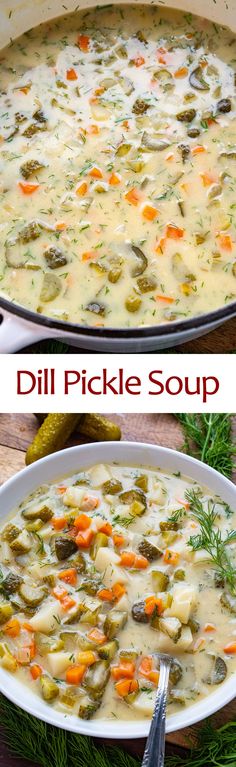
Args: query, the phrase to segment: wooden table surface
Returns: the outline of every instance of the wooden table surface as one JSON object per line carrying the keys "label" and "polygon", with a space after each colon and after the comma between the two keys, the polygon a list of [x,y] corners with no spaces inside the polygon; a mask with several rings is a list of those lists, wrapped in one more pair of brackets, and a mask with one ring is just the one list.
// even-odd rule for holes
{"label": "wooden table surface", "polygon": [[[236,351],[236,318],[228,321],[217,329],[199,338],[180,345],[175,347],[171,351],[183,353],[228,353]],[[46,342],[40,342],[39,344],[35,344],[33,350],[41,352],[47,350],[49,344]],[[68,348],[71,353],[83,353],[85,350],[70,346]],[[31,352],[32,350],[32,346],[27,346],[24,351]],[[49,346],[53,345],[53,340]]]}
{"label": "wooden table surface", "polygon": [[[25,415],[5,414],[0,416],[0,484],[24,467],[24,452],[35,433],[37,428],[36,418],[30,414]],[[177,449],[181,449],[183,442],[181,427],[173,415],[141,414],[128,414],[123,415],[109,416],[121,426],[123,439],[127,439],[135,441],[147,441]],[[184,748],[188,748],[188,738],[196,735],[198,726],[173,733],[167,737],[167,750],[172,753],[177,753]],[[31,763],[10,757],[3,743],[0,748],[0,767],[36,767]],[[236,698],[232,703],[222,709],[213,717],[217,725],[230,720],[236,720]],[[136,754],[142,754],[144,742],[140,741],[133,743],[127,741],[124,746]],[[72,445],[86,441],[77,434],[67,444]],[[233,422],[236,430],[236,415]]]}

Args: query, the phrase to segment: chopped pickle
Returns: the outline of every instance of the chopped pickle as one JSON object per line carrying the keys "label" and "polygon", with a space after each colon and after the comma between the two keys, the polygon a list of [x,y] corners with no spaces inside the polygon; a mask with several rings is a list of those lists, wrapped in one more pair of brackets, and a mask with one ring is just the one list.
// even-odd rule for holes
{"label": "chopped pickle", "polygon": [[107,547],[108,545],[108,537],[106,534],[102,533],[97,533],[94,538],[90,551],[90,555],[92,560],[95,560],[98,552],[101,547]]}
{"label": "chopped pickle", "polygon": [[163,551],[161,550],[156,546],[151,543],[146,539],[144,539],[139,543],[138,548],[139,552],[144,556],[151,562],[163,556]]}
{"label": "chopped pickle", "polygon": [[110,661],[113,660],[119,646],[118,642],[117,640],[113,640],[109,642],[108,642],[97,648],[98,653],[100,658],[104,660]]}
{"label": "chopped pickle", "polygon": [[121,492],[123,488],[122,487],[122,483],[114,478],[111,478],[113,479],[107,481],[103,484],[102,489],[105,494],[114,495],[115,495]]}
{"label": "chopped pickle", "polygon": [[113,639],[116,635],[126,624],[128,619],[128,615],[126,611],[111,610],[105,620],[104,626],[104,630],[106,635],[109,639]]}
{"label": "chopped pickle", "polygon": [[13,609],[11,604],[9,603],[11,602],[2,602],[1,600],[0,605],[0,624],[2,624],[9,620],[13,614]]}
{"label": "chopped pickle", "polygon": [[57,558],[61,561],[66,559],[76,552],[77,550],[77,546],[74,540],[68,537],[64,536],[58,536],[55,540],[55,551]]}
{"label": "chopped pickle", "polygon": [[52,702],[58,697],[59,693],[59,688],[55,681],[46,674],[42,674],[40,678],[40,681],[42,696],[44,700],[50,703]]}
{"label": "chopped pickle", "polygon": [[168,587],[170,579],[169,578],[168,574],[160,570],[152,570],[151,574],[152,578],[152,584],[155,592],[165,592]]}

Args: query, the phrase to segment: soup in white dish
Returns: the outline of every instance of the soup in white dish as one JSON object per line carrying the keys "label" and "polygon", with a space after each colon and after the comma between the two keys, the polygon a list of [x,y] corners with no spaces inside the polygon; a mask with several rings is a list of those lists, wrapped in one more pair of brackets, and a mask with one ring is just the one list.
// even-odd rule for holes
{"label": "soup in white dish", "polygon": [[151,716],[159,677],[158,662],[152,654],[161,650],[173,656],[167,711],[171,713],[208,695],[236,670],[235,513],[223,500],[184,476],[141,467],[99,464],[62,481],[40,487],[23,502],[0,532],[1,595],[0,602],[0,664],[51,705],[66,715],[73,714],[85,719],[93,716],[104,719],[140,719]]}
{"label": "soup in white dish", "polygon": [[1,52],[0,135],[0,263],[1,293],[13,302],[54,318],[93,326],[129,328],[154,325],[194,316],[219,308],[236,298],[236,218],[235,195],[236,163],[235,77],[236,39],[232,32],[194,15],[150,6],[110,6],[70,15],[29,31]]}

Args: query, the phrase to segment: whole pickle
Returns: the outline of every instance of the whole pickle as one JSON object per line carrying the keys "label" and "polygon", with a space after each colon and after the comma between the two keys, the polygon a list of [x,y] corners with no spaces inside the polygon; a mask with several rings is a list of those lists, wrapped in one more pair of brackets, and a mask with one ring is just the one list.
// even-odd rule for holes
{"label": "whole pickle", "polygon": [[67,440],[74,430],[79,422],[81,416],[78,414],[69,414],[51,413],[46,418],[41,425],[32,443],[27,450],[25,459],[26,465],[30,464],[43,457],[59,450],[63,447]]}
{"label": "whole pickle", "polygon": [[[98,441],[117,441],[121,439],[121,431],[119,426],[100,414],[89,413],[87,414],[79,415],[79,425],[77,430],[78,421],[75,424],[74,429],[93,440]],[[39,413],[41,414],[35,414],[41,425],[48,415]]]}
{"label": "whole pickle", "polygon": [[84,435],[87,436],[96,441],[116,441],[121,439],[121,431],[119,426],[103,416],[99,414],[88,413],[82,416],[79,425],[79,432]]}

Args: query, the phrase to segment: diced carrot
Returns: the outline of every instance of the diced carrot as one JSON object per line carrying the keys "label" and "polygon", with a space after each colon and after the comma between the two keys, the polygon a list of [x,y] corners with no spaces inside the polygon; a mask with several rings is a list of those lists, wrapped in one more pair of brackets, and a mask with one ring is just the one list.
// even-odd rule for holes
{"label": "diced carrot", "polygon": [[23,93],[25,95],[27,95],[31,87],[31,85],[27,85],[25,86],[21,86],[23,87],[19,88],[19,91]]}
{"label": "diced carrot", "polygon": [[124,195],[125,199],[131,204],[135,206],[137,206],[139,201],[140,201],[140,196],[136,188],[132,188]]}
{"label": "diced carrot", "polygon": [[39,184],[35,183],[34,184],[32,183],[19,182],[18,185],[23,193],[23,194],[28,195],[30,195],[37,191],[38,187],[39,189]]}
{"label": "diced carrot", "polygon": [[184,229],[173,224],[169,224],[166,228],[166,236],[171,239],[180,239],[184,237],[185,231]]}
{"label": "diced carrot", "polygon": [[88,529],[81,532],[76,536],[75,541],[78,547],[85,548],[89,548],[93,539],[94,535],[94,531],[89,528]]}
{"label": "diced carrot", "polygon": [[89,632],[87,636],[89,640],[96,643],[97,644],[102,644],[106,641],[106,637],[104,633],[99,629],[98,628],[94,628]]}
{"label": "diced carrot", "polygon": [[145,63],[145,60],[142,55],[138,56],[133,60],[134,64],[137,68],[141,66]]}
{"label": "diced carrot", "polygon": [[168,161],[172,161],[174,158],[174,154],[171,152],[170,154],[169,152],[167,156],[166,154],[165,160]]}
{"label": "diced carrot", "polygon": [[53,519],[52,517],[51,523],[52,527],[56,530],[59,531],[66,527],[67,523],[67,522],[66,518],[62,517],[54,517]]}
{"label": "diced carrot", "polygon": [[145,204],[145,205],[142,210],[142,216],[148,220],[153,221],[157,216],[159,212],[155,207],[149,204]]}
{"label": "diced carrot", "polygon": [[88,188],[88,184],[86,182],[82,182],[77,188],[76,191],[76,195],[80,196],[84,196],[87,192]]}
{"label": "diced carrot", "polygon": [[154,684],[157,685],[159,681],[159,672],[156,670],[151,670],[148,675],[148,680]]}
{"label": "diced carrot", "polygon": [[113,596],[116,602],[118,602],[121,597],[126,593],[126,590],[123,584],[117,583],[115,583],[112,588]]}
{"label": "diced carrot", "polygon": [[18,636],[20,632],[21,628],[20,622],[15,618],[11,618],[5,625],[3,629],[3,632],[8,636],[12,638],[14,638]]}
{"label": "diced carrot", "polygon": [[205,637],[202,636],[198,638],[197,639],[193,646],[193,652],[202,651],[206,644],[206,640]]}
{"label": "diced carrot", "polygon": [[118,681],[119,680],[124,678],[128,679],[132,679],[134,675],[135,669],[135,665],[133,662],[125,661],[121,661],[120,664],[111,668],[111,674],[113,678],[114,679]]}
{"label": "diced carrot", "polygon": [[231,236],[228,234],[223,233],[225,232],[220,232],[218,236],[218,239],[220,247],[225,250],[231,253],[233,245]]}
{"label": "diced carrot", "polygon": [[179,68],[175,71],[174,76],[175,78],[179,78],[186,77],[188,75],[188,71],[187,67],[184,66]]}
{"label": "diced carrot", "polygon": [[157,244],[155,248],[155,252],[159,255],[163,255],[164,250],[166,242],[166,238],[165,237],[161,237]]}
{"label": "diced carrot", "polygon": [[184,499],[178,497],[178,499],[176,496],[176,499],[181,505],[182,506],[187,510],[191,509],[190,508],[190,506],[189,502]]}
{"label": "diced carrot", "polygon": [[90,135],[98,135],[100,131],[100,127],[95,124],[92,124],[87,127],[87,133]]}
{"label": "diced carrot", "polygon": [[216,627],[215,624],[210,623],[206,623],[204,627],[204,631],[207,632],[207,633],[216,631]]}
{"label": "diced carrot", "polygon": [[87,514],[83,513],[74,519],[73,524],[79,532],[80,531],[84,531],[88,529],[91,525],[91,520]]}
{"label": "diced carrot", "polygon": [[80,34],[82,35],[80,35],[78,36],[77,43],[81,51],[85,52],[86,54],[89,50],[90,44],[90,40],[89,36]]}
{"label": "diced carrot", "polygon": [[164,554],[164,562],[167,564],[173,565],[174,566],[178,564],[180,557],[180,556],[179,552],[168,549],[167,548]]}
{"label": "diced carrot", "polygon": [[114,533],[113,536],[113,540],[114,546],[119,548],[120,547],[124,544],[124,536],[122,534],[118,533]]}
{"label": "diced carrot", "polygon": [[89,651],[82,651],[78,653],[77,658],[78,663],[87,666],[93,665],[96,661],[97,660],[97,656],[95,652],[91,651],[87,650]]}
{"label": "diced carrot", "polygon": [[42,675],[43,671],[41,667],[37,664],[33,664],[30,668],[30,672],[33,679],[34,680],[36,680]]}
{"label": "diced carrot", "polygon": [[152,669],[153,665],[153,661],[152,657],[148,656],[144,656],[146,657],[143,657],[141,662],[139,666],[139,673],[143,676],[147,676],[150,672]]}
{"label": "diced carrot", "polygon": [[75,665],[68,668],[66,672],[66,680],[67,684],[72,685],[79,685],[83,678],[86,669],[86,665],[80,664],[82,665]]}
{"label": "diced carrot", "polygon": [[160,64],[166,64],[167,62],[166,53],[167,55],[167,50],[162,46],[157,49],[157,58]]}
{"label": "diced carrot", "polygon": [[135,556],[134,567],[137,569],[145,569],[148,567],[149,563],[146,557],[141,555],[137,555]]}
{"label": "diced carrot", "polygon": [[36,646],[34,638],[33,637],[29,645],[28,646],[30,656],[30,660],[33,660],[36,654]]}
{"label": "diced carrot", "polygon": [[204,173],[200,173],[201,178],[204,186],[207,187],[212,185],[216,180],[216,178],[210,174],[205,172]]}
{"label": "diced carrot", "polygon": [[111,536],[112,534],[112,526],[109,522],[105,521],[100,525],[99,523],[99,531],[107,535],[107,536]]}
{"label": "diced carrot", "polygon": [[195,156],[200,154],[206,151],[205,147],[202,145],[198,145],[194,147],[193,147],[191,151],[192,151],[192,155]]}
{"label": "diced carrot", "polygon": [[92,511],[96,508],[97,508],[99,504],[99,500],[97,497],[88,495],[85,495],[82,502],[81,501],[80,508],[81,510],[86,512],[87,511]]}
{"label": "diced carrot", "polygon": [[169,304],[171,304],[176,300],[173,297],[167,296],[160,294],[159,294],[155,296],[155,300],[165,302]]}
{"label": "diced carrot", "polygon": [[139,688],[139,686],[137,680],[133,679],[125,679],[120,681],[115,684],[115,688],[117,693],[120,697],[125,697],[129,694],[133,692],[136,692]]}
{"label": "diced carrot", "polygon": [[22,624],[22,628],[30,632],[30,633],[34,633],[34,629],[32,628],[31,624],[27,623],[29,622],[25,622]]}
{"label": "diced carrot", "polygon": [[109,179],[109,183],[112,187],[113,186],[120,184],[121,178],[120,180],[120,176],[114,172],[113,172],[110,177]]}
{"label": "diced carrot", "polygon": [[67,80],[72,81],[77,80],[78,78],[78,76],[74,68],[71,68],[67,70],[66,75]]}
{"label": "diced carrot", "polygon": [[125,551],[121,553],[120,561],[120,565],[124,567],[132,567],[134,566],[135,558],[136,556],[134,552],[130,551]]}
{"label": "diced carrot", "polygon": [[107,601],[109,602],[113,601],[114,596],[112,590],[106,589],[104,588],[99,591],[97,595],[102,601]]}
{"label": "diced carrot", "polygon": [[82,254],[82,261],[87,261],[92,259],[93,260],[97,258],[98,254],[96,251],[87,251]]}
{"label": "diced carrot", "polygon": [[225,653],[228,654],[236,654],[236,641],[235,641],[228,644],[223,648]]}
{"label": "diced carrot", "polygon": [[66,589],[61,586],[57,586],[52,590],[52,594],[57,600],[62,601],[68,594],[68,593],[67,589]]}
{"label": "diced carrot", "polygon": [[59,494],[64,494],[64,493],[66,490],[67,489],[66,486],[62,485],[63,486],[58,486],[56,492]]}
{"label": "diced carrot", "polygon": [[76,585],[77,579],[77,572],[75,568],[70,568],[64,570],[58,574],[58,578],[66,583],[68,583],[74,586]]}
{"label": "diced carrot", "polygon": [[94,178],[103,178],[103,174],[100,168],[93,166],[89,171],[89,175]]}
{"label": "diced carrot", "polygon": [[95,95],[98,96],[102,95],[105,91],[105,88],[102,86],[101,86],[95,89]]}
{"label": "diced carrot", "polygon": [[163,612],[163,602],[161,598],[157,598],[153,596],[152,596],[145,598],[145,613],[149,616],[153,614],[153,613],[155,609],[159,615]]}
{"label": "diced carrot", "polygon": [[64,596],[61,600],[60,599],[63,610],[66,611],[70,609],[76,605],[76,600],[74,600],[70,595],[66,595],[68,596]]}
{"label": "diced carrot", "polygon": [[[67,227],[67,225],[63,222],[57,222],[55,226],[55,230],[61,232],[59,231],[64,231]],[[58,493],[58,490],[57,491]]]}

